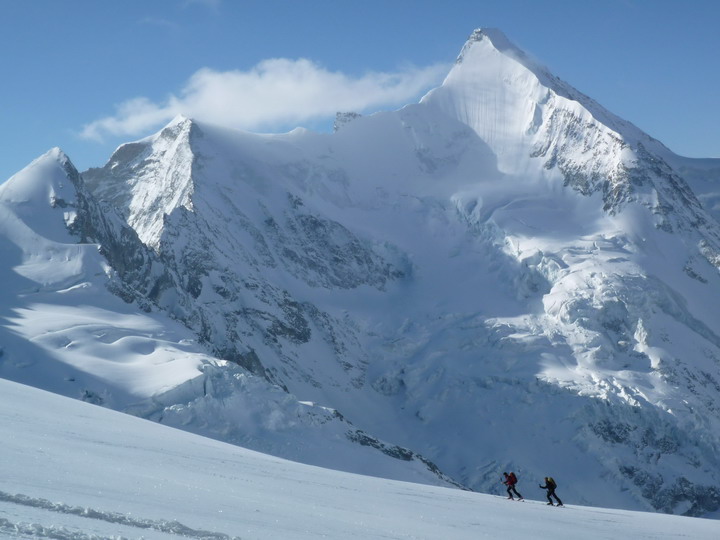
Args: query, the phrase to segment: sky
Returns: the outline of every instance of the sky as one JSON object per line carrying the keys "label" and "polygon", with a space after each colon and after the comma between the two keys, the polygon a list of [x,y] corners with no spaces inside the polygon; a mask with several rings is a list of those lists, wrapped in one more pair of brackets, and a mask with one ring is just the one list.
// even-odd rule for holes
{"label": "sky", "polygon": [[367,114],[416,102],[426,91],[441,83],[473,28],[495,27],[556,75],[621,117],[629,120],[679,154],[692,157],[720,157],[720,113],[717,106],[720,72],[718,68],[720,1],[700,0],[317,0],[0,0],[0,182],[54,146],[62,148],[80,170],[103,165],[118,145],[154,133],[178,114],[254,132],[285,132],[297,126],[329,132],[336,112],[350,110]]}

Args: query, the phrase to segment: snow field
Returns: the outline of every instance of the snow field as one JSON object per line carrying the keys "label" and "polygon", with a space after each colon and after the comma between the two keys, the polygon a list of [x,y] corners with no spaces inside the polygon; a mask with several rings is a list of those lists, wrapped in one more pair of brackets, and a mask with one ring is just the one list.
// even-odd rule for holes
{"label": "snow field", "polygon": [[[174,538],[267,540],[272,539],[470,539],[485,538],[587,540],[624,538],[713,540],[720,531],[717,521],[666,515],[574,506],[549,508],[541,501],[510,502],[501,497],[354,475],[294,463],[232,446],[5,380],[0,380],[0,424],[4,443],[0,471],[0,535],[4,538],[52,538],[63,540],[135,538],[158,539]],[[521,486],[529,493],[531,486]]]}

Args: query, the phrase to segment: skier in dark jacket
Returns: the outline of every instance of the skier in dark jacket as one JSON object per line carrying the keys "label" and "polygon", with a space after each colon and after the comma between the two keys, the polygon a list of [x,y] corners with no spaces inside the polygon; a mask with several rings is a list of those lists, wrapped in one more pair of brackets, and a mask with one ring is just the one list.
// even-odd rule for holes
{"label": "skier in dark jacket", "polygon": [[563,506],[563,503],[555,493],[555,489],[557,488],[557,484],[555,482],[552,477],[544,477],[545,485],[539,485],[540,488],[547,490],[548,505],[553,505],[553,501],[551,497],[555,498],[557,502],[557,506]]}
{"label": "skier in dark jacket", "polygon": [[507,491],[508,495],[508,499],[514,499],[512,493],[518,496],[518,500],[523,500],[522,495],[516,490],[515,486],[518,480],[514,472],[509,473],[505,472],[503,474],[504,478],[503,483],[508,486]]}

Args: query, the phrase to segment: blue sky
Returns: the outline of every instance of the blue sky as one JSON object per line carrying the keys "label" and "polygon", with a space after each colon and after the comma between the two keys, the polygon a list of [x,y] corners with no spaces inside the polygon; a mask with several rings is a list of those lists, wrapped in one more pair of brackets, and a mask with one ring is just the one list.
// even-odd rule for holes
{"label": "blue sky", "polygon": [[440,83],[471,31],[479,27],[495,27],[561,78],[681,154],[696,157],[720,157],[720,31],[720,2],[701,0],[197,0],[0,0],[0,182],[55,145],[62,147],[79,169],[103,165],[117,145],[156,132],[176,111],[254,131],[285,131],[297,125],[329,131],[335,110],[355,110],[368,113],[413,103],[428,89]]}

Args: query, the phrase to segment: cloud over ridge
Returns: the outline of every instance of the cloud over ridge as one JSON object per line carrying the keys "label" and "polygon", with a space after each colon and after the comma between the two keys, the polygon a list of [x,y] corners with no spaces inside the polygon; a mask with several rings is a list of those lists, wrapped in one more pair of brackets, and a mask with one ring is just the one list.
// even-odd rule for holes
{"label": "cloud over ridge", "polygon": [[178,95],[172,94],[161,104],[142,97],[130,99],[118,105],[114,115],[98,119],[83,126],[80,134],[83,138],[101,140],[106,136],[134,136],[143,134],[169,121],[179,114],[217,124],[245,130],[271,130],[298,123],[333,117],[337,111],[363,111],[372,107],[401,106],[439,82],[447,71],[447,65],[436,65],[420,68],[412,67],[392,73],[370,72],[358,77],[352,77],[340,72],[332,72],[307,59],[274,58],[262,61],[248,71],[218,71],[208,68],[200,69],[192,75]]}

